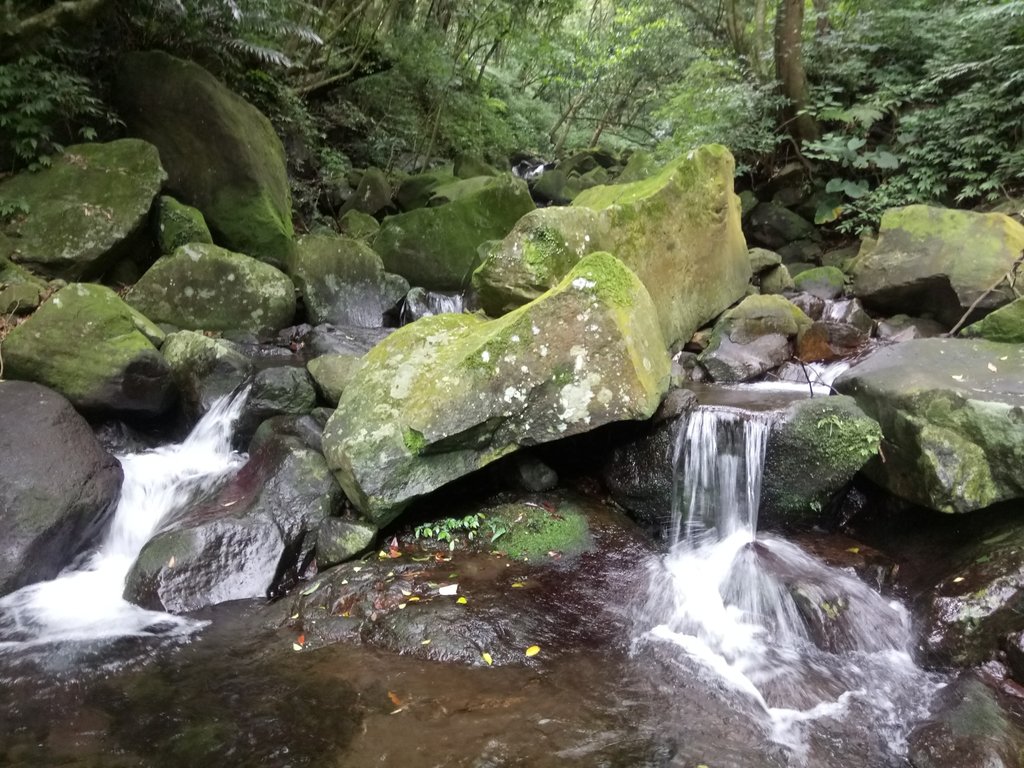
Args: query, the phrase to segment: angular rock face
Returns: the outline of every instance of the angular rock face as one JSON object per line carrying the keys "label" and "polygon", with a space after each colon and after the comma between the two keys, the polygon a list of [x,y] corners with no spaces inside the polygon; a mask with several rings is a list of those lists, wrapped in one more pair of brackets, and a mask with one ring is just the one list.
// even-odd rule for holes
{"label": "angular rock face", "polygon": [[780,205],[773,203],[760,203],[750,213],[747,226],[751,239],[769,249],[777,250],[793,243],[805,240],[818,241],[821,237],[812,224],[798,214]]}
{"label": "angular rock face", "polygon": [[981,338],[997,342],[1023,344],[1024,340],[1024,298],[1016,300],[996,310],[983,319],[964,328],[961,332],[961,336],[969,338]]}
{"label": "angular rock face", "polygon": [[109,288],[92,284],[71,284],[54,294],[33,316],[10,332],[3,346],[5,375],[11,378],[39,382],[63,394],[80,410],[100,414],[112,413],[156,415],[166,412],[178,396],[169,366],[153,344],[163,341],[163,333],[145,318],[126,304]]}
{"label": "angular rock face", "polygon": [[171,255],[160,258],[142,277],[125,298],[128,303],[156,322],[168,323],[186,330],[241,330],[258,331],[283,328],[291,322],[295,312],[294,288],[290,279],[276,268],[252,258],[211,245],[197,243],[180,247]]}
{"label": "angular rock face", "polygon": [[853,291],[869,309],[888,314],[929,312],[949,326],[955,324],[979,298],[975,319],[1013,300],[1015,296],[1005,282],[986,295],[986,291],[1007,273],[1024,248],[1024,227],[1003,214],[983,214],[917,205],[887,211],[882,218],[877,245],[857,258],[853,266]]}
{"label": "angular rock face", "polygon": [[971,512],[1005,500],[1024,498],[1024,475],[1020,470],[1024,456],[1024,348],[1018,345],[955,339],[919,339],[880,349],[840,377],[835,384],[836,390],[854,397],[861,408],[882,426],[884,462],[872,461],[866,468],[868,475],[893,493],[921,505],[943,512]]}
{"label": "angular rock face", "polygon": [[608,253],[588,255],[558,286],[531,303],[493,322],[469,315],[442,315],[425,318],[396,332],[368,353],[361,368],[346,388],[324,434],[324,453],[351,501],[376,524],[382,525],[395,518],[410,501],[524,446],[534,445],[589,430],[611,421],[646,418],[653,413],[668,383],[669,363],[650,298],[638,278]]}
{"label": "angular rock face", "polygon": [[466,286],[479,263],[478,248],[483,242],[504,237],[521,217],[534,208],[525,182],[508,175],[486,178],[485,183],[475,192],[462,194],[450,202],[434,207],[422,208],[385,218],[373,244],[388,271],[402,275],[415,285],[438,290],[457,290]]}
{"label": "angular rock face", "polygon": [[217,398],[233,392],[251,375],[252,363],[234,344],[224,339],[216,339],[194,331],[183,331],[169,334],[160,351],[170,367],[183,398],[186,414],[195,421],[205,413]]}
{"label": "angular rock face", "polygon": [[37,384],[18,381],[0,381],[0,596],[25,585],[55,577],[88,542],[91,534],[98,534],[102,520],[116,502],[123,476],[119,463],[100,446],[87,423],[63,396]]}
{"label": "angular rock face", "polygon": [[176,198],[201,210],[218,242],[231,249],[282,267],[292,247],[291,205],[283,145],[266,117],[200,66],[157,51],[131,54],[126,58],[113,94],[130,133],[155,144],[168,174],[167,190]]}
{"label": "angular rock face", "polygon": [[594,187],[577,196],[572,207],[590,210],[598,216],[592,225],[590,217],[548,213],[521,227],[488,257],[473,280],[480,293],[493,295],[484,305],[488,311],[498,311],[559,279],[569,267],[591,248],[610,250],[643,281],[658,311],[663,334],[669,345],[691,336],[694,331],[743,296],[752,272],[740,226],[739,201],[733,192],[733,158],[723,146],[705,146],[666,166],[657,175],[634,183]]}
{"label": "angular rock face", "polygon": [[143,141],[125,139],[108,143],[71,146],[48,168],[36,173],[22,173],[0,183],[0,203],[21,200],[30,209],[4,231],[0,231],[0,257],[22,264],[39,274],[71,280],[87,279],[99,276],[122,257],[131,254],[139,234],[144,232],[151,205],[167,176],[155,147]]}
{"label": "angular rock face", "polygon": [[202,214],[198,209],[183,204],[169,196],[160,196],[154,212],[153,225],[156,242],[162,255],[170,254],[178,247],[192,243],[201,243],[212,244],[213,240]]}

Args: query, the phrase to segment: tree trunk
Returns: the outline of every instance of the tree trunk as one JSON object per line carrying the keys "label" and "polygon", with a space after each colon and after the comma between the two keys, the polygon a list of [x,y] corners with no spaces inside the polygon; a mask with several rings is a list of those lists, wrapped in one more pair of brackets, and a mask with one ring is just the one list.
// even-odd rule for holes
{"label": "tree trunk", "polygon": [[781,94],[789,101],[783,110],[784,126],[798,145],[819,138],[818,126],[810,115],[803,112],[808,102],[808,86],[802,56],[802,35],[805,0],[779,0],[775,31],[775,57],[776,73]]}

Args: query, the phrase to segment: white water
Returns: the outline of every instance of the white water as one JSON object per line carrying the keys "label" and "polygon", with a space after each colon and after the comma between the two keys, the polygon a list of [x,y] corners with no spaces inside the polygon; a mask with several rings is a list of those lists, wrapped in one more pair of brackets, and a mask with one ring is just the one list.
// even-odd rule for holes
{"label": "white water", "polygon": [[227,475],[242,465],[243,457],[230,449],[232,427],[244,403],[247,391],[233,397],[219,398],[182,443],[118,457],[125,472],[121,495],[102,545],[81,564],[68,569],[51,581],[32,584],[0,600],[0,651],[31,645],[65,641],[82,641],[129,636],[189,634],[203,623],[130,605],[122,596],[126,577],[143,545],[157,532],[185,511],[192,502],[213,490]]}
{"label": "white water", "polygon": [[676,500],[673,511],[675,544],[671,553],[653,566],[648,601],[639,618],[646,630],[639,642],[668,643],[677,647],[701,674],[748,700],[760,715],[767,737],[789,749],[793,764],[808,765],[808,730],[826,721],[856,721],[887,741],[892,754],[902,754],[908,724],[923,717],[938,683],[915,666],[910,655],[911,632],[908,612],[899,604],[888,601],[851,574],[829,567],[788,541],[755,533],[764,454],[773,415],[718,407],[699,407],[692,415],[676,447]]}

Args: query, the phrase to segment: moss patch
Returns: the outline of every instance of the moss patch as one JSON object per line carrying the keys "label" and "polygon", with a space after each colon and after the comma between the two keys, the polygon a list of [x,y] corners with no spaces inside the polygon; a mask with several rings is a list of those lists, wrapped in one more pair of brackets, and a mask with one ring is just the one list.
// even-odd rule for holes
{"label": "moss patch", "polygon": [[488,525],[492,531],[503,530],[507,531],[494,541],[494,549],[506,552],[511,558],[532,560],[549,557],[549,552],[570,556],[593,549],[594,545],[586,515],[572,504],[566,502],[551,510],[535,504],[512,504],[502,505],[487,512]]}

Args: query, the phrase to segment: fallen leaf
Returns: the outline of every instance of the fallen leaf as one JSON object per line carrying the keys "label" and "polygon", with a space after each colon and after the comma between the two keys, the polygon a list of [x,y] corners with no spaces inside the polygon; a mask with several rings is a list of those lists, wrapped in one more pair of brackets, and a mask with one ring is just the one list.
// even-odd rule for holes
{"label": "fallen leaf", "polygon": [[467,604],[468,600],[464,596],[460,596],[457,600],[457,604]]}
{"label": "fallen leaf", "polygon": [[363,567],[359,566],[354,566],[353,568],[353,572],[357,573],[361,571]]}
{"label": "fallen leaf", "polygon": [[411,595],[411,591],[404,589],[400,589],[402,595],[407,597]]}
{"label": "fallen leaf", "polygon": [[443,596],[451,596],[457,594],[458,590],[458,583],[453,583],[439,587],[438,593]]}
{"label": "fallen leaf", "polygon": [[296,641],[299,645],[304,645],[305,641],[305,638],[304,633],[299,635]]}
{"label": "fallen leaf", "polygon": [[965,580],[963,576],[959,576],[952,579],[953,583],[959,583]]}
{"label": "fallen leaf", "polygon": [[299,652],[298,651],[303,651],[303,646],[297,643],[293,643],[293,651]]}
{"label": "fallen leaf", "polygon": [[525,654],[527,657],[531,657],[535,656],[540,653],[541,648],[537,645],[532,645],[525,650]]}
{"label": "fallen leaf", "polygon": [[406,608],[407,604],[408,603],[399,603],[397,606],[399,610],[403,610]]}
{"label": "fallen leaf", "polygon": [[965,379],[963,375],[950,375],[952,376],[950,377],[956,381],[961,382]]}
{"label": "fallen leaf", "polygon": [[312,584],[305,589],[300,592],[300,595],[305,596],[311,595],[317,591],[321,587],[322,582],[318,581]]}
{"label": "fallen leaf", "polygon": [[855,554],[859,554],[860,552],[860,548],[855,546],[856,547],[851,547],[846,550],[848,552]]}
{"label": "fallen leaf", "polygon": [[393,691],[388,691],[387,695],[390,700],[395,707],[402,707],[403,703],[399,696]]}
{"label": "fallen leaf", "polygon": [[483,652],[482,657],[483,661],[490,667],[493,663],[493,659],[491,655],[487,652]]}
{"label": "fallen leaf", "polygon": [[516,582],[511,584],[512,589],[513,588],[523,588],[524,584],[520,582]]}
{"label": "fallen leaf", "polygon": [[422,646],[428,645],[432,642],[431,641],[430,639],[426,639],[421,642],[421,645],[424,645]]}
{"label": "fallen leaf", "polygon": [[987,366],[988,369],[993,372],[997,372],[997,368],[994,364],[990,363]]}
{"label": "fallen leaf", "polygon": [[410,596],[407,602],[419,602],[420,598],[417,596]]}

